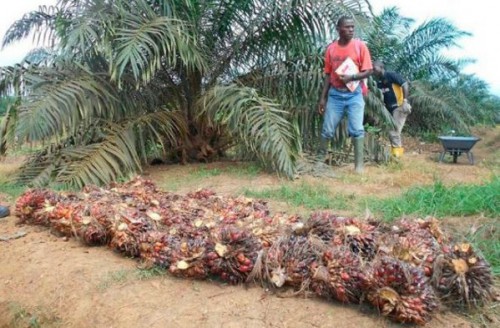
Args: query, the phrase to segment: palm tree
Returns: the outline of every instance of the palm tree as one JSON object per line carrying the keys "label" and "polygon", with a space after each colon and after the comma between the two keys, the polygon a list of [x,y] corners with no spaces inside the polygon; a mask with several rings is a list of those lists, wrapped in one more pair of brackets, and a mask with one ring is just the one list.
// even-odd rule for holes
{"label": "palm tree", "polygon": [[444,132],[450,129],[454,129],[466,134],[471,125],[481,122],[492,122],[493,118],[495,99],[490,95],[484,82],[473,76],[468,76],[461,73],[465,65],[473,61],[467,58],[459,60],[452,59],[442,54],[443,50],[453,47],[458,46],[458,40],[471,34],[457,28],[452,24],[444,19],[438,18],[429,20],[413,29],[414,21],[409,18],[401,16],[397,7],[387,8],[379,15],[373,18],[373,22],[365,35],[373,57],[384,61],[389,68],[402,74],[411,82],[411,102],[414,109],[407,123],[410,131],[415,132],[429,131],[434,132]]}
{"label": "palm tree", "polygon": [[26,15],[11,26],[3,41],[3,47],[34,33],[49,50],[35,52],[19,65],[2,68],[0,72],[0,91],[4,94],[15,94],[18,100],[2,135],[12,139],[14,135],[22,141],[48,141],[47,146],[26,162],[21,171],[21,180],[40,186],[51,181],[76,186],[92,183],[105,183],[140,169],[148,157],[147,145],[159,145],[165,155],[180,161],[210,159],[235,145],[242,146],[277,171],[289,176],[294,175],[294,162],[301,148],[294,113],[316,101],[321,79],[321,56],[319,50],[331,36],[332,27],[340,15],[352,14],[361,22],[366,20],[367,5],[366,1],[246,0],[60,0],[55,7],[43,7]]}

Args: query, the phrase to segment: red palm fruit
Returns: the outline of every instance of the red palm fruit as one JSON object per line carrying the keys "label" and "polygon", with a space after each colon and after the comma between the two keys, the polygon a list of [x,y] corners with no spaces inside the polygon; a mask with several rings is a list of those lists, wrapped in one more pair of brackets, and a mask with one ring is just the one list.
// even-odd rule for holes
{"label": "red palm fruit", "polygon": [[163,268],[169,268],[173,259],[172,252],[175,247],[172,246],[180,243],[179,238],[171,236],[166,233],[157,231],[148,231],[139,235],[138,239],[139,251],[140,257],[145,267],[157,266]]}
{"label": "red palm fruit", "polygon": [[432,217],[428,217],[424,219],[410,220],[404,219],[396,223],[396,227],[405,232],[415,232],[420,230],[422,232],[426,231],[427,235],[426,238],[432,237],[438,244],[446,243],[448,240],[447,236],[444,233],[437,219]]}
{"label": "red palm fruit", "polygon": [[[411,264],[417,267],[422,267],[426,276],[430,276],[432,273],[434,261],[437,255],[442,254],[442,247],[431,231],[442,239],[444,238],[438,226],[434,221],[412,220],[403,219],[393,225],[392,229],[388,229],[387,233],[380,235],[378,239],[379,249],[379,253],[384,255],[391,256]],[[434,227],[432,230],[430,227]]]}
{"label": "red palm fruit", "polygon": [[97,220],[92,220],[87,218],[82,221],[82,224],[77,232],[78,236],[81,238],[84,243],[90,246],[97,246],[106,245],[109,240],[109,236],[106,230]]}
{"label": "red palm fruit", "polygon": [[375,224],[352,218],[339,217],[328,212],[320,211],[312,214],[306,224],[305,230],[309,233],[317,236],[330,245],[339,246],[347,245],[354,253],[359,254],[368,259],[373,258],[377,251],[377,246],[376,242],[377,230]]}
{"label": "red palm fruit", "polygon": [[173,243],[171,242],[169,246],[171,253],[169,272],[176,276],[180,277],[198,279],[203,279],[207,277],[210,269],[207,264],[206,255],[209,249],[213,247],[208,243],[211,243],[203,238],[185,238]]}
{"label": "red palm fruit", "polygon": [[[250,273],[253,269],[258,253],[262,247],[258,239],[248,231],[229,225],[225,225],[212,232],[212,236],[210,237],[211,243],[207,251],[210,256],[205,259],[208,270],[213,274],[218,276],[224,280],[234,284],[246,281]],[[214,253],[218,256],[215,257]]]}
{"label": "red palm fruit", "polygon": [[313,290],[318,288],[314,285],[327,283],[328,293],[325,295],[325,287],[319,288],[321,292],[321,296],[326,296],[332,297],[337,300],[344,303],[359,303],[364,293],[371,284],[371,277],[367,270],[365,262],[360,255],[352,252],[349,247],[344,246],[330,248],[325,252],[323,257],[324,269],[318,269],[323,271],[317,271],[313,277]]}
{"label": "red palm fruit", "polygon": [[284,285],[292,286],[301,290],[308,286],[303,285],[311,280],[321,256],[320,246],[325,247],[321,240],[314,236],[307,236],[291,233],[282,236],[270,247],[264,260],[264,266],[265,276],[273,283],[275,287],[281,287]]}
{"label": "red palm fruit", "polygon": [[207,260],[207,266],[211,273],[217,275],[226,281],[233,284],[245,282],[253,269],[259,252],[262,248],[260,241],[251,233],[247,230],[230,225],[223,225],[212,232],[211,240],[213,240],[208,251],[210,253],[215,252],[219,257]]}
{"label": "red palm fruit", "polygon": [[374,261],[371,268],[373,279],[367,295],[367,299],[371,304],[379,309],[383,315],[388,317],[395,321],[403,323],[413,323],[423,325],[432,319],[432,313],[438,308],[437,299],[433,290],[426,278],[422,269],[413,266],[405,262],[389,257],[381,257]]}
{"label": "red palm fruit", "polygon": [[17,198],[15,206],[15,213],[19,218],[21,223],[28,223],[47,226],[49,225],[47,213],[59,200],[59,196],[55,193],[51,191],[43,189],[30,189]]}
{"label": "red palm fruit", "polygon": [[155,230],[153,225],[147,220],[143,218],[139,218],[132,220],[129,219],[125,216],[121,216],[117,214],[114,219],[113,223],[108,226],[107,233],[109,234],[110,238],[109,246],[116,251],[123,253],[128,256],[137,257],[140,255],[139,240],[140,236],[144,233]]}
{"label": "red palm fruit", "polygon": [[206,199],[215,195],[216,194],[214,191],[207,189],[200,189],[199,191],[193,192],[188,193],[187,196],[188,197],[196,199]]}

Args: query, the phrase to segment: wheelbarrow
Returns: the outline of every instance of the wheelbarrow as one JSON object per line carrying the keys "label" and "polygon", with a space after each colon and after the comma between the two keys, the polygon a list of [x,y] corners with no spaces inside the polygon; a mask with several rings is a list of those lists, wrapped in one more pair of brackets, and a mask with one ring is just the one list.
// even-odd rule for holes
{"label": "wheelbarrow", "polygon": [[438,137],[442,144],[444,149],[443,152],[440,153],[439,162],[443,161],[445,155],[448,153],[453,156],[453,163],[457,163],[457,159],[462,153],[466,153],[470,164],[474,166],[474,158],[473,154],[471,150],[476,143],[482,139],[475,137],[469,137],[447,136],[440,136]]}

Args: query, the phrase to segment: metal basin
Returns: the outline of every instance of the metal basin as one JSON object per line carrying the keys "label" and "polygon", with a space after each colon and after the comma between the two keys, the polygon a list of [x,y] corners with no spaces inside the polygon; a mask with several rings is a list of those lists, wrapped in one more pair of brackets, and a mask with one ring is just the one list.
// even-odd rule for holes
{"label": "metal basin", "polygon": [[458,158],[462,153],[466,153],[468,157],[470,164],[474,164],[474,158],[471,150],[476,143],[482,139],[475,137],[467,137],[445,136],[438,136],[439,139],[443,145],[444,151],[441,153],[439,161],[441,162],[443,160],[446,153],[450,153],[453,157],[453,162],[456,163]]}

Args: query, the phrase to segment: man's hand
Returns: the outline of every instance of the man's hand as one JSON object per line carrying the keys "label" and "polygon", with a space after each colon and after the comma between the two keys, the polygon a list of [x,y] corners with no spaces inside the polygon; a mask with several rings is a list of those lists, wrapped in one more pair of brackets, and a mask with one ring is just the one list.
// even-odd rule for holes
{"label": "man's hand", "polygon": [[345,84],[346,84],[354,80],[354,75],[339,75],[340,80]]}
{"label": "man's hand", "polygon": [[326,102],[323,98],[322,100],[320,100],[318,107],[318,113],[321,115],[323,115],[325,111],[326,106]]}
{"label": "man's hand", "polygon": [[411,106],[407,100],[408,99],[404,99],[401,108],[402,113],[406,114],[410,114],[411,112],[412,107]]}

